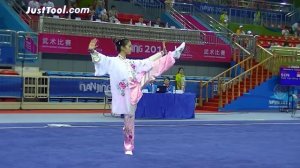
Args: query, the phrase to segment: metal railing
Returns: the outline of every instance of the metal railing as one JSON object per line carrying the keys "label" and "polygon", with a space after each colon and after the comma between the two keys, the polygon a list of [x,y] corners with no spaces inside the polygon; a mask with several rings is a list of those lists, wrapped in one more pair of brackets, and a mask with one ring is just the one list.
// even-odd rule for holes
{"label": "metal railing", "polygon": [[[210,98],[214,98],[215,96],[220,94],[221,90],[221,84],[225,82],[225,81],[235,77],[243,71],[250,69],[252,67],[254,59],[254,54],[249,52],[239,45],[238,43],[234,42],[233,45],[235,49],[233,51],[233,60],[237,62],[238,63],[223,72],[212,78],[208,81],[202,82],[204,81],[200,81],[200,86],[199,103],[200,107],[203,106],[203,102],[208,102]],[[215,85],[216,82],[218,86],[214,91],[213,89],[209,90]],[[204,98],[203,96],[204,92],[205,94]],[[242,61],[241,57],[243,57]]]}
{"label": "metal railing", "polygon": [[290,12],[285,15],[285,20],[284,18],[285,24],[286,25],[293,24],[295,22],[296,18],[297,11],[292,11]]}
{"label": "metal railing", "polygon": [[184,20],[180,22],[186,25],[191,25],[191,26],[190,27],[198,29],[195,25],[193,25],[186,19],[180,14],[183,13],[189,13],[198,16],[203,21],[205,21],[201,24],[205,24],[203,25],[208,26],[214,31],[202,31],[203,33],[203,38],[200,39],[205,43],[212,44],[228,44],[232,41],[231,36],[233,32],[207,14],[202,12],[197,8],[193,5],[188,3],[175,3],[174,6],[176,12],[177,10],[179,14],[173,15],[174,18],[178,20]]}
{"label": "metal railing", "polygon": [[232,34],[233,32],[224,25],[211,16],[203,12],[201,12],[201,10],[197,7],[195,7],[195,12],[196,16],[198,16],[202,20],[213,30],[219,32],[225,32],[230,33]]}
{"label": "metal railing", "polygon": [[255,55],[256,53],[257,38],[260,36],[246,35],[248,34],[243,35],[239,35],[234,33],[234,34],[231,35],[231,40],[239,45],[244,49],[249,52]]}
{"label": "metal railing", "polygon": [[175,9],[174,8],[170,8],[170,14],[178,21],[185,27],[183,28],[194,30],[198,30],[197,26],[196,26],[188,20],[183,16],[182,15],[182,14]]}
{"label": "metal railing", "polygon": [[[14,51],[13,55],[6,55],[6,59],[11,59],[14,65],[16,60],[22,61],[26,61],[30,60],[30,61],[39,59],[38,58],[38,35],[37,33],[29,32],[18,31],[18,32],[10,30],[0,30],[0,45],[3,46],[9,47]],[[3,66],[6,64],[0,64]]]}
{"label": "metal railing", "polygon": [[239,7],[244,7],[248,8],[257,9],[259,7],[261,9],[276,11],[281,12],[288,12],[294,10],[294,8],[292,4],[284,3],[273,2],[267,1],[262,2],[258,0],[247,1],[245,0],[237,0],[236,5],[234,6]]}
{"label": "metal railing", "polygon": [[[270,52],[274,53],[273,54],[281,56],[281,57],[285,59],[280,60],[281,64],[281,66],[300,66],[300,50],[299,48],[291,47],[278,47],[274,46],[269,48]],[[262,57],[261,59],[263,59]]]}
{"label": "metal railing", "polygon": [[[278,27],[284,25],[285,25],[294,21],[295,15],[294,9],[293,9],[291,5],[291,9],[286,11],[286,13],[282,12],[277,12],[273,10],[271,11],[263,10],[260,8],[261,12],[260,10],[261,15],[259,19],[257,20],[254,19],[254,16],[257,11],[257,8],[253,9],[249,8],[237,8],[233,7],[221,9],[217,9],[217,7],[212,7],[216,9],[215,13],[210,17],[214,17],[214,21],[210,18],[208,22],[207,20],[207,16],[209,16],[203,10],[201,6],[190,3],[180,3],[176,2],[175,4],[174,2],[174,8],[178,11],[184,13],[199,14],[197,15],[201,14],[201,19],[206,21],[209,25],[213,25],[210,21],[217,25],[216,27],[220,26],[220,24],[216,24],[216,22],[219,18],[221,13],[224,11],[228,11],[229,13],[229,22],[244,24],[259,24],[259,25],[263,24],[267,27]],[[206,14],[206,16],[202,14]],[[223,29],[221,25],[222,31]],[[243,1],[238,1],[241,2]]]}
{"label": "metal railing", "polygon": [[[290,24],[295,20],[295,10],[293,4],[272,2],[268,2],[264,1],[263,3],[257,0],[250,1],[240,0],[231,1],[229,4],[228,1],[220,0],[209,1],[207,0],[198,0],[190,1],[180,0],[176,0],[176,3],[173,4],[173,8],[182,13],[188,13],[195,14],[195,7],[197,7],[199,12],[203,10],[199,9],[201,5],[196,2],[202,3],[205,5],[222,5],[219,7],[212,6],[211,8],[214,8],[214,16],[217,21],[220,15],[224,10],[229,11],[230,22],[245,24],[254,24],[254,15],[258,7],[260,8],[261,14],[260,24],[264,24],[268,27],[275,27]],[[146,2],[151,0],[135,0],[141,2],[145,9],[155,8],[159,7],[152,6]],[[164,8],[162,3],[157,0],[152,0],[159,4],[161,4],[160,9]]]}
{"label": "metal railing", "polygon": [[276,52],[283,51],[281,50],[288,51],[284,48],[278,49],[272,53],[264,48],[258,45],[257,50],[258,59],[262,61],[237,76],[226,82],[221,85],[221,90],[219,93],[219,108],[223,107],[224,104],[228,104],[231,101],[245,93],[249,90],[263,82],[268,79],[274,74],[278,74],[281,66],[287,65],[293,63],[299,58],[300,54],[300,50],[294,51],[287,55],[281,55]]}
{"label": "metal railing", "polygon": [[[175,3],[174,7],[176,8],[180,11],[187,12],[192,12],[192,13],[200,18],[204,25],[208,26],[214,31],[203,31],[204,35],[203,36],[203,41],[207,43],[218,44],[231,43],[231,41],[235,41],[236,42],[241,46],[251,52],[255,52],[256,40],[256,38],[251,35],[239,35],[239,36],[235,34],[229,29],[224,25],[219,22],[212,17],[205,13],[200,10],[199,8],[187,3]],[[188,11],[184,11],[180,9],[189,9]],[[181,18],[185,19],[184,17]]]}
{"label": "metal railing", "polygon": [[103,23],[82,20],[78,21],[78,20],[65,19],[63,18],[59,19],[44,17],[40,18],[39,32],[59,34],[78,35],[95,37],[118,38],[140,39],[158,41],[171,41],[176,42],[185,41],[188,43],[198,44],[202,44],[203,42],[199,40],[202,36],[200,31],[194,30],[185,30],[177,29],[163,28],[147,27],[123,24]]}
{"label": "metal railing", "polygon": [[[203,43],[218,44],[222,44],[223,42],[213,34],[216,34],[209,31],[205,31],[197,29],[199,28],[196,26],[183,16],[182,13],[185,13],[185,11],[181,9],[180,8],[178,12],[175,8],[177,8],[177,3],[174,3],[174,8],[170,8],[170,14],[186,28],[194,30],[199,30],[201,34],[200,41]],[[186,8],[193,11],[189,11],[186,13],[190,12],[194,12],[194,6],[192,6],[189,4],[182,4],[189,6]],[[223,32],[219,32],[217,33],[221,33]],[[179,4],[178,6],[180,6]],[[213,38],[213,42],[212,40]]]}
{"label": "metal railing", "polygon": [[[5,66],[11,66],[15,63],[15,59],[16,51],[15,49],[13,54],[12,52],[13,55],[9,55],[8,53],[3,53],[5,52],[1,50],[5,48],[1,48],[4,47],[6,47],[10,49],[14,49],[17,44],[17,39],[16,41],[17,33],[16,31],[8,30],[0,30],[0,65]],[[4,55],[5,54],[7,55]],[[3,55],[5,56],[2,56]]]}
{"label": "metal railing", "polygon": [[[255,62],[256,57],[255,56],[255,47],[251,48],[253,49],[248,48],[249,50],[245,49],[242,44],[247,41],[251,43],[252,41],[255,46],[256,40],[256,38],[252,36],[243,35],[239,36],[235,34],[231,34],[230,38],[232,49],[232,60],[236,62],[236,64],[228,69],[209,80],[210,81],[204,82],[200,81],[200,90],[199,105],[202,106],[204,101],[205,102],[209,102],[209,98],[213,98],[219,94],[221,86],[220,85],[225,82],[225,81],[235,77],[244,71],[250,69],[253,65]],[[217,89],[213,90],[209,90],[215,85],[217,84]],[[204,98],[203,96],[204,93]]]}
{"label": "metal railing", "polygon": [[16,32],[11,30],[0,30],[0,45],[2,45],[15,46],[15,42]]}
{"label": "metal railing", "polygon": [[180,3],[176,2],[173,4],[173,8],[177,10],[177,11],[181,13],[194,14],[195,9],[193,4],[189,3]]}
{"label": "metal railing", "polygon": [[254,16],[257,11],[249,9],[242,9],[230,8],[229,13],[230,22],[242,24],[254,24],[263,25],[267,27],[276,27],[280,28],[281,26],[285,24],[285,14],[276,12],[261,11],[260,18],[257,18],[257,21]]}
{"label": "metal railing", "polygon": [[[21,31],[17,32],[17,42],[16,49],[17,53],[16,58],[21,61],[26,61],[30,60],[31,61],[38,60],[39,57],[38,52],[38,33],[32,32],[26,32]],[[28,43],[30,44],[27,44]]]}
{"label": "metal railing", "polygon": [[218,38],[223,40],[224,41],[228,43],[233,39],[230,39],[231,35],[233,33],[227,26],[222,24],[216,20],[211,16],[203,12],[202,13],[198,7],[195,7],[194,13],[199,19],[200,17],[202,22],[203,21],[206,26],[210,26],[208,27],[215,32],[223,32],[223,34],[216,34]]}
{"label": "metal railing", "polygon": [[216,5],[234,7],[239,7],[253,9],[257,9],[258,5],[262,10],[275,10],[281,12],[288,12],[294,10],[294,8],[293,4],[283,3],[274,2],[268,1],[252,0],[251,1],[243,0],[230,0],[232,1],[224,0],[176,0],[176,2],[186,3],[190,3],[195,2],[208,4],[211,5]]}
{"label": "metal railing", "polygon": [[199,17],[203,21],[214,31],[219,32],[223,32],[232,33],[232,31],[222,24],[209,15],[201,11],[199,7],[189,3],[174,3],[174,7],[176,10],[177,11],[181,13],[185,13],[195,15]]}
{"label": "metal railing", "polygon": [[245,93],[250,89],[267,79],[271,76],[269,69],[265,69],[264,70],[265,66],[269,66],[266,68],[271,68],[274,64],[274,55],[266,50],[260,46],[258,48],[260,54],[263,55],[267,55],[265,59],[258,64],[253,66],[249,69],[228,81],[221,84],[220,92],[218,93],[219,95],[219,108],[223,107],[224,104],[228,104],[231,101]]}
{"label": "metal railing", "polygon": [[231,34],[230,33],[222,32],[206,31],[202,31],[203,35],[202,42],[203,40],[203,44],[213,44],[226,45],[230,45],[232,42],[233,41],[229,38],[227,39],[230,41],[227,41],[222,37],[231,37]]}
{"label": "metal railing", "polygon": [[[273,75],[278,73],[281,66],[300,66],[300,50],[296,48],[274,47],[269,51],[262,47],[258,45],[256,48],[256,54],[250,53],[245,50],[244,51],[248,56],[243,60],[237,64],[206,82],[200,82],[200,87],[199,104],[201,108],[205,102],[209,102],[209,99],[218,96],[218,104],[220,109],[226,104],[245,93],[256,86],[268,79]],[[215,90],[211,89],[216,83],[218,87]],[[235,45],[240,46],[236,42]],[[239,48],[242,50],[244,48]]]}
{"label": "metal railing", "polygon": [[165,6],[165,5],[158,0],[133,0],[132,3],[134,5],[138,5],[142,7],[145,12],[146,15],[155,15],[155,17],[160,17],[163,12],[164,12]]}
{"label": "metal railing", "polygon": [[144,27],[132,25],[122,24],[104,23],[94,22],[82,20],[81,21],[61,18],[62,19],[51,18],[45,17],[41,17],[40,26],[40,31],[38,32],[45,33],[63,34],[76,35],[89,36],[94,37],[119,38],[140,39],[158,41],[171,41],[175,42],[186,41],[187,43],[200,44],[217,44],[228,45],[219,37],[228,36],[232,37],[229,33],[219,32],[206,31],[179,29],[162,28],[148,27]]}
{"label": "metal railing", "polygon": [[36,20],[34,21],[31,16],[27,14],[25,10],[23,9],[22,8],[17,2],[18,1],[12,0],[6,0],[10,5],[17,13],[24,22],[29,25],[29,26],[33,31],[37,31],[38,27],[38,21]]}
{"label": "metal railing", "polygon": [[135,4],[137,4],[143,7],[144,8],[155,8],[162,9],[164,8],[164,4],[162,3],[158,0],[133,0],[132,2]]}

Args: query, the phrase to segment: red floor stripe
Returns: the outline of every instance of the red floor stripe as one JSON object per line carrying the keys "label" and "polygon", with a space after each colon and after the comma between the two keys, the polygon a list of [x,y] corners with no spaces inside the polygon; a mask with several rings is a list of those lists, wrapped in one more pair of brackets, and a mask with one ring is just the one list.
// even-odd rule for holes
{"label": "red floor stripe", "polygon": [[219,114],[221,112],[216,111],[212,111],[202,110],[196,110],[195,113],[215,113]]}
{"label": "red floor stripe", "polygon": [[[71,113],[75,114],[79,114],[96,113],[111,113],[111,110],[106,109],[106,110],[101,109],[97,110],[79,110],[75,109],[73,110],[0,110],[0,114],[71,114]],[[213,111],[199,110],[195,110],[195,113],[217,113],[219,114],[220,112]]]}
{"label": "red floor stripe", "polygon": [[98,110],[79,110],[73,109],[75,110],[0,110],[0,114],[33,114],[31,113],[40,114],[55,114],[72,113],[80,114],[89,113],[109,113],[112,111],[110,110],[102,110],[104,109]]}

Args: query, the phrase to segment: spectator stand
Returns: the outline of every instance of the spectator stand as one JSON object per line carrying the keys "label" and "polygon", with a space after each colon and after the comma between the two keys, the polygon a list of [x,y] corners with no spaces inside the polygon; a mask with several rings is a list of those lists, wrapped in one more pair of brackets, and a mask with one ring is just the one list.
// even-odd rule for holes
{"label": "spectator stand", "polygon": [[300,44],[300,37],[288,36],[287,37],[281,36],[266,36],[262,35],[258,37],[258,41],[259,45],[264,46],[262,47],[268,48],[272,46],[284,46],[286,42],[288,45],[288,47],[295,47]]}

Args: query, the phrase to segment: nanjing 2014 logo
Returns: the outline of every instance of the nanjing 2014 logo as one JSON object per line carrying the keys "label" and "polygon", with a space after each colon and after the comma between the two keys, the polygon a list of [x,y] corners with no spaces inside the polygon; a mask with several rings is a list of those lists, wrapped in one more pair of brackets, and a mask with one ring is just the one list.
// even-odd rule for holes
{"label": "nanjing 2014 logo", "polygon": [[276,85],[275,86],[273,90],[274,93],[272,97],[271,95],[271,98],[282,100],[287,100],[288,98],[288,94],[289,90],[287,86],[282,86],[278,84]]}

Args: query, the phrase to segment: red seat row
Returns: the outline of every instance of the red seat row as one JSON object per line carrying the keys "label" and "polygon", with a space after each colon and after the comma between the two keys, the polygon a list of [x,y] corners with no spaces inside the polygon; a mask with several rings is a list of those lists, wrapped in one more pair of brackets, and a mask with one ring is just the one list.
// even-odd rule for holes
{"label": "red seat row", "polygon": [[300,37],[296,38],[298,37],[290,36],[286,37],[282,36],[259,36],[259,38],[257,39],[264,41],[287,41],[300,42]]}
{"label": "red seat row", "polygon": [[264,47],[268,47],[272,44],[270,43],[275,43],[275,45],[279,45],[283,46],[284,44],[285,43],[289,43],[287,44],[291,47],[296,47],[299,43],[300,45],[300,38],[295,37],[291,36],[286,37],[282,36],[259,36],[258,39],[258,44]]}
{"label": "red seat row", "polygon": [[17,102],[17,99],[15,98],[0,98],[0,102]]}
{"label": "red seat row", "polygon": [[119,13],[117,17],[120,22],[123,23],[129,23],[130,21],[131,19],[133,24],[139,21],[139,19],[143,17],[142,15],[135,14]]}
{"label": "red seat row", "polygon": [[12,70],[0,70],[0,75],[19,75],[16,71]]}

